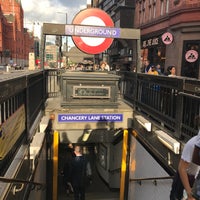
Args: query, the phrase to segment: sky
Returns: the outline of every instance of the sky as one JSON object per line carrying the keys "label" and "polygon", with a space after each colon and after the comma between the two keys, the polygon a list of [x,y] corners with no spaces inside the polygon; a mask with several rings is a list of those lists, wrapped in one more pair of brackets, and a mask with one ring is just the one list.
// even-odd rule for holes
{"label": "sky", "polygon": [[42,25],[44,23],[56,23],[65,24],[66,22],[66,17],[68,22],[66,23],[71,24],[73,19],[77,13],[81,10],[86,8],[87,3],[90,3],[90,0],[21,0],[22,7],[24,11],[24,27],[29,28],[27,29],[32,30],[33,24],[34,23]]}
{"label": "sky", "polygon": [[25,25],[32,24],[30,23],[36,22],[45,23],[43,22],[50,23],[65,23],[66,21],[66,14],[67,12],[68,19],[68,23],[71,23],[76,14],[82,9],[86,8],[87,2],[89,1],[85,0],[21,0],[23,11],[24,9],[24,19]]}

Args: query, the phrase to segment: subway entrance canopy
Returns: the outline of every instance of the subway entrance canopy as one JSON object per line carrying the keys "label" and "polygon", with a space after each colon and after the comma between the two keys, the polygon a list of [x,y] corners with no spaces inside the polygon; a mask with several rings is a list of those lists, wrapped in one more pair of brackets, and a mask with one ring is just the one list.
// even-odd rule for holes
{"label": "subway entrance canopy", "polygon": [[126,39],[137,40],[137,43],[135,51],[137,51],[137,61],[138,65],[140,61],[140,29],[124,28],[115,28],[112,20],[108,14],[104,11],[100,9],[96,8],[89,8],[80,11],[74,18],[72,24],[59,24],[45,23],[43,24],[42,41],[42,53],[44,53],[45,39],[47,34],[48,35],[67,36],[71,36],[75,44],[79,49],[85,53],[90,54],[98,54],[108,49],[112,43],[114,38],[122,39]]}

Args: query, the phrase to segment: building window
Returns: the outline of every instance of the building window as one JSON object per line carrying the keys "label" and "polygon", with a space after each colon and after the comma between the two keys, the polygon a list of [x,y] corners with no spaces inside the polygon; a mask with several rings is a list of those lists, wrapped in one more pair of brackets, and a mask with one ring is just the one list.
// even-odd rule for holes
{"label": "building window", "polygon": [[153,18],[156,18],[156,4],[154,2],[153,7]]}
{"label": "building window", "polygon": [[139,2],[139,24],[142,24],[142,2]]}
{"label": "building window", "polygon": [[142,5],[143,6],[142,2],[140,2],[140,3],[140,11],[144,10],[143,9]]}
{"label": "building window", "polygon": [[139,11],[139,21],[140,19],[139,23],[141,26],[142,22],[142,13],[143,12]]}
{"label": "building window", "polygon": [[146,19],[146,11],[145,13],[146,9],[146,2],[147,1],[143,0],[142,6],[143,16],[142,22],[145,23]]}
{"label": "building window", "polygon": [[53,60],[53,55],[51,54],[46,54],[46,60]]}
{"label": "building window", "polygon": [[169,0],[166,0],[166,13],[170,12],[169,11]]}
{"label": "building window", "polygon": [[152,8],[150,4],[149,9],[149,20],[153,19],[152,18]]}
{"label": "building window", "polygon": [[164,2],[165,1],[161,0],[161,4],[160,13],[161,17],[164,13]]}
{"label": "building window", "polygon": [[143,24],[145,21],[145,11],[143,11],[142,22]]}
{"label": "building window", "polygon": [[174,5],[175,5],[179,4],[180,0],[174,0]]}

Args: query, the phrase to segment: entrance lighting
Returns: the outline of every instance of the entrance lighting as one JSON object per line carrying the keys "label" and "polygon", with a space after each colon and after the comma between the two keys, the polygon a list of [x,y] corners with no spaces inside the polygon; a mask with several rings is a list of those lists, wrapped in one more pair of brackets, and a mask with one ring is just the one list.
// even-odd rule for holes
{"label": "entrance lighting", "polygon": [[151,130],[151,123],[146,119],[140,115],[136,115],[135,117],[139,124],[140,123],[149,133]]}
{"label": "entrance lighting", "polygon": [[90,135],[92,131],[90,128],[88,131],[87,129],[84,133],[82,140],[83,141],[85,142],[88,141]]}
{"label": "entrance lighting", "polygon": [[161,130],[156,130],[155,132],[158,138],[161,142],[163,144],[169,149],[175,153],[175,154],[179,154],[180,152],[180,143],[176,140],[163,131]]}

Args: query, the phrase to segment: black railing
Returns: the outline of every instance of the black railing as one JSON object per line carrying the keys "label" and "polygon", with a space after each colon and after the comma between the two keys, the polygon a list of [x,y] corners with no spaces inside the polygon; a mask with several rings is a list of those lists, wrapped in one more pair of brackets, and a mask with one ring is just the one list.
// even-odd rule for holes
{"label": "black railing", "polygon": [[[198,130],[197,124],[195,118],[200,115],[200,80],[186,78],[176,77],[157,76],[130,72],[119,72],[120,79],[119,86],[120,92],[124,100],[135,109],[135,111],[145,116],[160,126],[168,129],[173,136],[183,140],[187,140],[196,134]],[[4,124],[18,109],[24,106],[26,128],[22,137],[31,138],[30,131],[35,124],[35,120],[42,111],[44,111],[47,98],[52,97],[56,97],[60,95],[60,76],[64,71],[54,69],[56,70],[50,70],[31,72],[16,75],[10,74],[0,79],[1,86],[0,89],[0,125]],[[6,166],[10,165],[8,160],[12,160],[11,153],[14,154],[12,150],[5,158],[1,158],[0,164],[1,174],[2,176]],[[21,143],[16,143],[12,149],[15,149],[21,145]],[[29,184],[40,185],[40,184],[31,183]]]}
{"label": "black railing", "polygon": [[161,126],[162,125],[170,131],[174,137],[181,138],[186,140],[197,134],[198,128],[194,118],[200,115],[200,81],[195,79],[191,79],[182,77],[174,77],[158,76],[139,73],[125,72],[118,72],[121,77],[119,88],[122,95],[125,100],[135,108],[135,110],[148,117],[148,118]]}
{"label": "black railing", "polygon": [[[127,72],[116,72],[121,77],[119,83],[119,89],[122,96],[125,101],[133,107],[134,107],[136,111],[146,116],[151,120],[169,130],[173,136],[179,138],[187,140],[196,134],[198,128],[195,122],[195,117],[200,115],[200,80],[183,77],[176,77],[158,76],[145,74],[141,73]],[[47,92],[49,97],[56,97],[60,95],[60,75],[64,72],[60,70],[47,70],[46,74],[48,82],[48,88]]]}
{"label": "black railing", "polygon": [[43,72],[41,71],[37,72],[39,73],[35,73],[28,75],[27,74],[27,79],[26,96],[26,104],[27,110],[26,108],[27,114],[27,129],[29,133],[29,130],[33,124],[39,113],[43,110],[44,110],[44,105],[47,97],[46,90],[46,86],[44,81],[45,77]]}
{"label": "black railing", "polygon": [[[178,138],[184,137],[186,140],[196,134],[197,130],[197,125],[195,122],[195,117],[199,115],[200,111],[200,81],[196,79],[192,79],[181,77],[175,77],[157,76],[139,73],[127,72],[118,72],[118,75],[121,76],[119,87],[121,93],[125,101],[126,101],[134,107],[136,111],[140,112],[164,127],[170,130],[173,135]],[[50,70],[24,73],[13,78],[13,74],[9,79],[1,80],[1,93],[0,97],[1,111],[1,123],[3,123],[17,108],[23,104],[26,106],[26,125],[28,133],[34,121],[44,107],[46,99],[50,97],[56,97],[60,95],[60,75],[65,71],[56,69],[52,69]]]}
{"label": "black railing", "polygon": [[63,70],[51,69],[45,71],[46,75],[46,88],[47,90],[48,98],[55,97],[56,97],[60,95],[60,75],[64,72]]}

